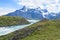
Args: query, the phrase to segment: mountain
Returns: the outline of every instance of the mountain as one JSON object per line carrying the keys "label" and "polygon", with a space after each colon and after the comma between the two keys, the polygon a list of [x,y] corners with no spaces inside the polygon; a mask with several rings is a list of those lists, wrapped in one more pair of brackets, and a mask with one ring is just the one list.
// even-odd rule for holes
{"label": "mountain", "polygon": [[50,12],[46,9],[42,9],[39,7],[34,9],[32,8],[28,8],[24,6],[22,6],[24,7],[20,9],[13,12],[7,14],[6,16],[18,16],[22,17],[26,19],[40,19],[40,20],[44,18],[51,19],[60,19],[60,12],[58,13]]}
{"label": "mountain", "polygon": [[48,19],[60,19],[60,13],[50,13],[44,16]]}
{"label": "mountain", "polygon": [[23,17],[27,19],[43,19],[42,13],[39,9],[38,11],[38,8],[34,9],[26,8],[25,6],[21,9],[17,10],[14,12],[9,13],[5,16],[18,16]]}

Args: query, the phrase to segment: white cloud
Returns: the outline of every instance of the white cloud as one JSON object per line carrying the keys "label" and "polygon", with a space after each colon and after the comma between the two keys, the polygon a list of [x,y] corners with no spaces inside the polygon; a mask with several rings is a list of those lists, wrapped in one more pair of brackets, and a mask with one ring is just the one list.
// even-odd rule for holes
{"label": "white cloud", "polygon": [[27,6],[25,7],[35,8],[39,7],[43,9],[46,8],[47,8],[49,12],[59,12],[60,10],[60,0],[18,0],[17,4],[25,6],[23,5]]}
{"label": "white cloud", "polygon": [[0,17],[2,15],[9,14],[7,13],[15,11],[15,9],[9,8],[1,8],[0,6]]}

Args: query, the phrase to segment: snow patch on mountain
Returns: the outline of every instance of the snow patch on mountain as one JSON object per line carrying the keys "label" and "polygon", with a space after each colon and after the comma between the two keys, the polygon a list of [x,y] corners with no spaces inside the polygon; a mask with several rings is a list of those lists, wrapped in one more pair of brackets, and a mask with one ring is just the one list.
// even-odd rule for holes
{"label": "snow patch on mountain", "polygon": [[45,9],[46,8],[49,12],[53,12],[56,13],[60,12],[60,0],[18,0],[17,4],[25,6],[31,8],[36,8],[40,7],[41,9]]}

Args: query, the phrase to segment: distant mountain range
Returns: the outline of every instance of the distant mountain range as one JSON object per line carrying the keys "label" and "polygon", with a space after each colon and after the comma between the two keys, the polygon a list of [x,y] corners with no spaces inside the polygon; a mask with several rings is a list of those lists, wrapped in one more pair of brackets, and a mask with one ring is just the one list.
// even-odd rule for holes
{"label": "distant mountain range", "polygon": [[60,12],[58,13],[50,13],[44,16],[48,19],[60,19]]}
{"label": "distant mountain range", "polygon": [[[23,17],[27,19],[40,19],[40,20],[44,18],[51,19],[60,19],[60,13],[51,13],[53,12],[49,13],[47,9],[35,8],[36,9],[30,8],[26,8],[24,5],[23,8],[20,9],[13,12],[7,14],[6,16],[18,16]],[[44,13],[46,14],[43,14]],[[48,13],[48,14],[47,15],[47,13]]]}

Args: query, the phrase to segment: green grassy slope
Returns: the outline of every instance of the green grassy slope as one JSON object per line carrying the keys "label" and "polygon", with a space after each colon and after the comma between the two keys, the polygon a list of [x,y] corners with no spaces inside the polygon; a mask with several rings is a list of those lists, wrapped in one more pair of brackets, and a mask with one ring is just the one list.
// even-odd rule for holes
{"label": "green grassy slope", "polygon": [[48,20],[50,21],[40,22],[36,24],[43,25],[39,27],[41,28],[36,29],[31,35],[24,38],[21,40],[60,40],[60,20],[55,20],[57,21],[53,20]]}
{"label": "green grassy slope", "polygon": [[[60,20],[50,20],[48,21],[48,20],[44,20],[34,24],[26,28],[22,29],[22,31],[21,30],[18,30],[14,32],[4,36],[2,36],[0,37],[0,40],[11,40],[12,38],[14,38],[14,37],[18,39],[13,39],[13,40],[60,40]],[[24,34],[27,34],[28,32],[33,31],[30,35],[27,35],[27,36],[25,35],[25,37],[24,37]],[[35,28],[35,30],[31,30]],[[20,36],[22,35],[23,37]],[[26,31],[26,33],[25,32]],[[22,34],[20,35],[20,34]],[[38,28],[37,28],[38,27]],[[28,31],[27,30],[28,30]],[[17,38],[18,37],[18,38]],[[21,37],[21,38],[20,38]]]}
{"label": "green grassy slope", "polygon": [[19,17],[18,17],[6,16],[0,16],[0,27],[6,26],[10,26],[14,25],[12,26],[17,25],[23,24],[27,24],[30,23],[23,18]]}

